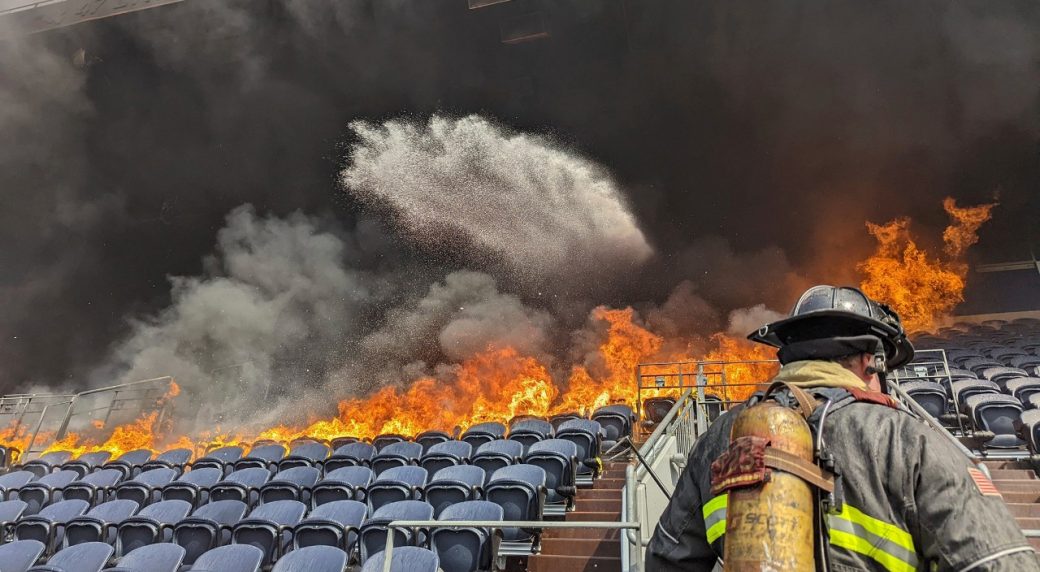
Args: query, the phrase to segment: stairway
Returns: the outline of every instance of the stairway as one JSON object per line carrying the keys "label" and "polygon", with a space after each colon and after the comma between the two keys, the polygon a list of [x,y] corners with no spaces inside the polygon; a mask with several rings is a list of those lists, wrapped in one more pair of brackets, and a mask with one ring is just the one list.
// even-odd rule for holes
{"label": "stairway", "polygon": [[[990,472],[993,483],[1002,496],[1012,515],[1021,528],[1035,530],[1040,529],[1040,481],[1029,463],[1021,461],[983,461]],[[1040,549],[1040,538],[1028,538],[1030,544],[1036,549]]]}
{"label": "stairway", "polygon": [[[620,531],[599,529],[549,529],[544,532],[541,543],[542,551],[528,558],[527,567],[528,572],[566,572],[619,571],[622,567],[620,556]],[[619,522],[621,515],[622,491],[627,463],[608,463],[592,488],[579,488],[576,499],[576,510],[567,514],[564,520],[569,522],[592,521],[606,521]]]}

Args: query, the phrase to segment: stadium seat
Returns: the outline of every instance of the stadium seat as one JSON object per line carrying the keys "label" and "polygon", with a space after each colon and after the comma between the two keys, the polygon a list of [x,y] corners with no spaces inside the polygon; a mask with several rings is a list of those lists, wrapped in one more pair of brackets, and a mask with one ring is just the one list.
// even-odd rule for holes
{"label": "stadium seat", "polygon": [[25,502],[16,499],[14,500],[0,501],[0,537],[6,536],[7,527],[23,516],[27,507]]}
{"label": "stadium seat", "polygon": [[549,419],[550,424],[554,427],[554,430],[558,429],[561,424],[570,420],[585,419],[585,417],[576,412],[569,412],[565,413],[554,415]]}
{"label": "stadium seat", "polygon": [[432,446],[421,456],[419,463],[431,476],[443,468],[463,464],[469,462],[472,452],[472,445],[463,441],[446,441]]}
{"label": "stadium seat", "polygon": [[485,472],[480,467],[469,465],[460,465],[441,469],[427,484],[425,490],[426,501],[434,507],[434,517],[439,516],[444,509],[453,504],[473,500],[479,500],[482,496],[482,490],[486,477]]}
{"label": "stadium seat", "polygon": [[335,450],[333,454],[324,462],[324,469],[326,474],[341,468],[351,466],[370,466],[372,459],[376,452],[375,447],[368,443],[358,442],[353,442],[341,446]]}
{"label": "stadium seat", "polygon": [[548,506],[547,514],[561,514],[573,506],[573,499],[576,493],[576,471],[578,451],[577,446],[571,441],[560,439],[551,439],[533,445],[524,458],[524,463],[540,467],[544,471],[546,476],[544,484],[547,490],[547,503],[554,506]]}
{"label": "stadium seat", "polygon": [[264,553],[263,565],[267,565],[278,559],[288,546],[292,537],[292,528],[300,522],[306,512],[306,505],[298,501],[290,500],[283,500],[260,505],[251,512],[249,517],[236,523],[232,530],[232,543],[251,545],[261,549]]}
{"label": "stadium seat", "polygon": [[79,544],[66,548],[57,553],[49,559],[46,565],[41,565],[30,568],[28,572],[100,572],[113,554],[113,547],[109,544],[97,542]]}
{"label": "stadium seat", "polygon": [[25,572],[43,555],[45,548],[44,544],[35,540],[21,540],[8,543],[0,546],[0,563],[2,563],[4,572]]}
{"label": "stadium seat", "polygon": [[1015,424],[1020,418],[1023,409],[1021,403],[1013,397],[1008,395],[983,393],[968,397],[965,402],[977,427],[994,433],[995,437],[986,444],[987,447],[1005,448],[1022,446],[1024,442],[1018,438]]}
{"label": "stadium seat", "polygon": [[311,546],[292,551],[277,562],[272,572],[341,572],[346,568],[348,556],[345,552],[336,548],[327,546]]}
{"label": "stadium seat", "polygon": [[29,461],[22,465],[19,469],[31,472],[38,478],[52,472],[59,466],[69,461],[72,457],[72,453],[65,451],[54,451],[46,454],[37,459]]}
{"label": "stadium seat", "polygon": [[[359,549],[360,559],[362,563],[375,554],[384,551],[388,526],[391,522],[401,520],[426,521],[433,519],[433,507],[425,502],[413,500],[407,500],[388,504],[379,508],[372,516],[363,523],[359,535]],[[428,533],[420,529],[417,534],[411,529],[395,529],[394,546],[405,546],[425,544]]]}
{"label": "stadium seat", "polygon": [[710,394],[706,394],[703,399],[704,409],[707,415],[709,422],[714,422],[722,413],[723,404],[722,399],[715,395]]}
{"label": "stadium seat", "polygon": [[981,376],[984,370],[993,367],[1000,367],[1004,365],[991,358],[987,358],[972,358],[965,360],[962,364],[963,367],[971,371],[977,375]]}
{"label": "stadium seat", "polygon": [[403,443],[409,441],[405,436],[397,434],[381,434],[372,439],[372,443],[377,453],[380,452],[388,446],[398,443]]}
{"label": "stadium seat", "polygon": [[[431,549],[438,555],[442,572],[470,572],[478,570],[492,570],[494,547],[494,536],[488,527],[462,527],[435,527],[430,534]],[[502,507],[492,502],[476,500],[459,503],[446,508],[437,518],[438,521],[503,521],[504,513]]]}
{"label": "stadium seat", "polygon": [[224,476],[228,474],[233,470],[233,464],[241,458],[243,453],[242,447],[238,446],[226,446],[209,451],[202,457],[192,463],[192,469],[196,470],[204,468],[212,468],[220,470]]}
{"label": "stadium seat", "polygon": [[179,476],[179,471],[175,469],[166,467],[159,467],[142,472],[132,479],[118,484],[113,489],[114,498],[133,500],[143,507],[160,499],[162,488],[170,483]]}
{"label": "stadium seat", "polygon": [[[442,568],[438,556],[433,552],[422,547],[406,546],[399,548],[395,545],[391,558],[390,572],[436,572]],[[382,572],[385,568],[385,554],[381,552],[372,556],[362,567],[361,572]]]}
{"label": "stadium seat", "polygon": [[557,428],[555,440],[563,440],[573,442],[577,449],[577,479],[579,483],[591,485],[592,481],[600,472],[600,447],[602,427],[597,421],[579,419],[564,422]]}
{"label": "stadium seat", "polygon": [[423,453],[425,454],[433,445],[451,440],[452,438],[450,435],[442,431],[426,431],[416,436],[414,440],[417,443],[423,446]]}
{"label": "stadium seat", "polygon": [[552,438],[554,434],[554,428],[549,422],[537,419],[524,419],[514,423],[510,428],[508,439],[520,443],[523,447],[522,452],[526,452],[530,445],[541,440]]}
{"label": "stadium seat", "polygon": [[980,393],[1000,393],[1000,388],[993,382],[986,380],[962,380],[951,384],[954,396],[957,398],[959,406],[963,409],[966,409],[965,403],[967,398]]}
{"label": "stadium seat", "polygon": [[390,468],[411,465],[416,465],[422,453],[422,445],[412,442],[398,442],[386,445],[383,449],[378,451],[371,461],[371,467],[373,471],[377,476]]}
{"label": "stadium seat", "polygon": [[472,464],[479,467],[485,471],[485,478],[490,479],[494,472],[503,467],[519,463],[524,453],[524,447],[520,442],[512,440],[495,440],[479,446],[471,459]]}
{"label": "stadium seat", "polygon": [[1040,356],[1032,355],[1027,354],[1010,358],[1008,362],[1010,366],[1026,370],[1030,376],[1037,376],[1036,368],[1040,366]]}
{"label": "stadium seat", "polygon": [[115,469],[104,469],[84,475],[78,480],[70,483],[62,489],[62,499],[83,499],[93,505],[103,502],[107,495],[122,477],[122,473]]}
{"label": "stadium seat", "polygon": [[250,506],[254,505],[259,499],[259,488],[270,479],[272,473],[265,467],[250,467],[234,471],[222,480],[211,487],[209,494],[210,502],[217,500],[239,500]]}
{"label": "stadium seat", "polygon": [[114,543],[117,526],[138,511],[139,507],[135,501],[118,499],[102,503],[97,505],[84,515],[75,517],[66,522],[64,545],[69,546],[90,542],[99,542]]}
{"label": "stadium seat", "polygon": [[0,499],[7,499],[11,497],[14,492],[18,490],[23,486],[31,482],[38,477],[32,471],[18,470],[0,475]]}
{"label": "stadium seat", "polygon": [[276,467],[278,462],[281,461],[285,454],[285,449],[281,444],[264,444],[255,446],[250,450],[248,455],[234,462],[233,466],[235,471],[237,471],[248,468],[262,468],[272,472]]}
{"label": "stadium seat", "polygon": [[185,549],[184,563],[191,565],[204,553],[229,541],[231,527],[243,518],[247,510],[245,503],[235,500],[223,500],[209,503],[198,508],[188,517],[182,519],[173,525],[173,542]]}
{"label": "stadium seat", "polygon": [[78,474],[80,479],[108,461],[112,454],[107,451],[94,451],[85,453],[74,460],[64,463],[61,467],[62,470],[72,470]]}
{"label": "stadium seat", "polygon": [[46,547],[46,552],[50,553],[62,543],[64,536],[64,524],[70,520],[86,513],[90,505],[84,500],[69,500],[54,503],[42,509],[38,514],[22,517],[13,525],[13,537],[17,540],[36,540],[43,543]]}
{"label": "stadium seat", "polygon": [[212,466],[197,466],[190,471],[183,474],[180,478],[169,483],[162,488],[161,495],[162,500],[182,500],[191,503],[194,508],[205,503],[208,499],[209,489],[223,478],[223,469]]}
{"label": "stadium seat", "polygon": [[137,548],[119,559],[116,567],[106,569],[110,572],[177,572],[181,565],[185,552],[183,548],[174,544],[155,544]]}
{"label": "stadium seat", "polygon": [[311,489],[321,476],[320,471],[312,466],[297,466],[279,471],[272,479],[259,488],[259,502],[264,503],[282,500],[296,500],[306,503],[310,502]]}
{"label": "stadium seat", "polygon": [[73,471],[57,471],[59,472],[48,473],[36,480],[22,486],[17,493],[18,499],[27,503],[26,514],[31,515],[37,513],[60,496],[61,490],[79,476]]}
{"label": "stadium seat", "polygon": [[361,502],[349,500],[341,500],[323,504],[314,510],[295,527],[293,542],[295,549],[310,546],[322,545],[337,547],[351,554],[357,538],[357,533],[367,514],[367,506]]}
{"label": "stadium seat", "polygon": [[388,469],[377,477],[369,486],[367,492],[367,503],[371,513],[383,506],[394,502],[406,500],[417,500],[422,498],[423,490],[428,478],[428,472],[421,467],[411,466],[401,466]]}
{"label": "stadium seat", "polygon": [[263,551],[253,546],[245,545],[228,545],[211,549],[197,558],[188,572],[260,572],[263,555]]}
{"label": "stadium seat", "polygon": [[643,407],[643,414],[644,418],[654,424],[661,423],[675,404],[675,400],[667,397],[655,397],[644,400]]}
{"label": "stadium seat", "polygon": [[315,507],[338,500],[350,500],[365,501],[367,497],[367,491],[368,487],[375,477],[371,470],[367,467],[361,466],[346,466],[327,473],[325,477],[314,485],[311,494],[311,505]]}
{"label": "stadium seat", "polygon": [[1019,434],[1027,443],[1030,449],[1035,453],[1040,452],[1040,409],[1030,409],[1022,412],[1020,419],[1023,429]]}
{"label": "stadium seat", "polygon": [[1026,371],[1016,368],[1004,367],[996,367],[986,368],[982,373],[982,377],[996,383],[1003,389],[1006,382],[1012,379],[1029,376]]}
{"label": "stadium seat", "polygon": [[296,444],[290,449],[289,454],[277,464],[279,472],[295,467],[320,467],[329,455],[330,451],[329,446],[322,443],[311,441],[303,441]]}
{"label": "stadium seat", "polygon": [[132,478],[141,472],[141,467],[151,459],[153,453],[149,450],[145,449],[139,449],[127,452],[119,456],[116,460],[107,462],[103,467],[119,470],[123,473],[123,479]]}
{"label": "stadium seat", "polygon": [[169,542],[172,538],[172,526],[186,517],[191,509],[191,505],[185,501],[177,500],[169,500],[154,503],[143,508],[134,516],[125,519],[117,526],[116,547],[116,556],[122,556],[139,547],[160,542]]}
{"label": "stadium seat", "polygon": [[[526,463],[500,468],[491,478],[485,489],[485,499],[504,508],[504,520],[527,521],[538,521],[542,519],[546,493],[546,472],[540,467]],[[512,544],[520,543],[521,552],[530,550],[537,531],[524,529],[506,528],[503,532],[503,537]]]}
{"label": "stadium seat", "polygon": [[1022,377],[1008,380],[1005,385],[1005,390],[1021,401],[1024,405],[1028,405],[1029,396],[1036,393],[1040,393],[1040,377]]}
{"label": "stadium seat", "polygon": [[479,446],[487,442],[505,438],[506,428],[502,423],[494,422],[478,423],[470,427],[463,433],[460,439],[468,443],[474,448],[479,448]]}
{"label": "stadium seat", "polygon": [[948,396],[942,386],[938,383],[930,381],[906,381],[899,384],[899,387],[905,391],[912,399],[933,417],[938,419],[946,413],[947,403]]}
{"label": "stadium seat", "polygon": [[340,436],[335,438],[331,439],[330,444],[333,451],[338,449],[347,444],[360,442],[359,438],[352,436]]}
{"label": "stadium seat", "polygon": [[629,406],[620,404],[601,407],[592,413],[591,419],[600,423],[603,429],[604,439],[603,448],[607,451],[623,438],[631,436],[633,426],[635,422],[635,413]]}
{"label": "stadium seat", "polygon": [[175,470],[179,474],[183,472],[185,467],[190,461],[193,454],[191,450],[186,448],[177,448],[171,450],[165,451],[151,460],[143,464],[141,468],[142,472],[156,469],[157,468],[166,468]]}

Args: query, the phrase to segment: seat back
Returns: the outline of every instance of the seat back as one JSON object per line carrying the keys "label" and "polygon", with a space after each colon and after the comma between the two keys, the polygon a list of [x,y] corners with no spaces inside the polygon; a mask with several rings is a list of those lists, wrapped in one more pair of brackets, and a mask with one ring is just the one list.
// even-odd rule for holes
{"label": "seat back", "polygon": [[292,551],[278,561],[271,572],[341,572],[347,567],[347,554],[337,548],[326,546],[311,546]]}
{"label": "seat back", "polygon": [[113,547],[109,544],[98,542],[89,542],[65,548],[57,553],[49,559],[46,566],[30,569],[30,572],[35,570],[52,571],[100,572],[113,553]]}
{"label": "seat back", "polygon": [[263,558],[263,551],[253,546],[245,545],[228,545],[211,549],[200,556],[195,560],[192,570],[211,572],[259,572]]}
{"label": "seat back", "polygon": [[[421,547],[406,546],[399,548],[394,548],[391,558],[390,568],[392,572],[436,572],[441,569],[441,563],[436,553]],[[362,567],[362,572],[382,572],[385,568],[385,554],[381,552],[372,556]]]}
{"label": "seat back", "polygon": [[22,517],[28,505],[23,501],[15,499],[14,500],[0,501],[0,525],[12,523]]}
{"label": "seat back", "polygon": [[205,552],[230,540],[230,527],[241,520],[247,510],[245,503],[235,500],[223,500],[209,503],[195,510],[191,517],[182,520],[174,525],[173,541],[184,548],[186,552],[184,562],[191,565]]}
{"label": "seat back", "polygon": [[367,513],[367,506],[360,502],[348,500],[341,500],[323,504],[311,512],[309,516],[296,527],[294,535],[294,544],[296,548],[319,545],[334,546],[350,552],[356,540],[356,530],[362,523]]}
{"label": "seat back", "polygon": [[324,469],[326,474],[337,469],[349,466],[369,466],[376,452],[375,447],[368,443],[358,442],[351,442],[343,445],[336,449],[332,456],[327,459],[324,464]]}
{"label": "seat back", "polygon": [[135,516],[125,519],[118,527],[116,546],[117,555],[125,555],[134,550],[143,546],[172,539],[172,530],[165,528],[178,522],[187,516],[191,509],[191,504],[180,500],[170,500],[154,503],[145,507]]}
{"label": "seat back", "polygon": [[213,468],[218,469],[224,474],[230,473],[233,463],[242,457],[243,449],[239,446],[227,446],[215,449],[208,452],[201,458],[196,460],[192,465],[193,470],[197,470],[201,468]]}
{"label": "seat back", "polygon": [[446,441],[434,445],[427,451],[423,455],[420,460],[420,466],[427,470],[429,475],[434,475],[438,471],[446,467],[461,464],[470,460],[472,452],[472,446],[468,443],[461,441]]}
{"label": "seat back", "polygon": [[424,455],[428,451],[433,445],[451,440],[451,436],[445,432],[439,431],[429,431],[418,434],[413,440],[423,446]]}
{"label": "seat back", "polygon": [[79,477],[75,471],[62,470],[57,472],[48,473],[36,480],[22,486],[18,491],[18,499],[26,502],[27,506],[25,513],[29,515],[37,514],[57,497],[57,493],[67,485]]}
{"label": "seat back", "polygon": [[357,500],[362,501],[366,499],[368,487],[374,478],[374,474],[368,467],[358,466],[347,466],[328,472],[323,480],[316,483],[312,489],[311,498],[312,505],[316,507],[323,504],[339,500]]}
{"label": "seat back", "polygon": [[176,544],[154,544],[135,549],[124,556],[119,561],[116,568],[109,568],[113,572],[117,571],[134,572],[142,571],[153,572],[177,572],[181,565],[186,551]]}
{"label": "seat back", "polygon": [[917,403],[933,417],[937,418],[946,413],[947,397],[943,388],[940,384],[929,381],[908,381],[900,384],[900,387]]}
{"label": "seat back", "polygon": [[388,446],[398,443],[406,442],[407,438],[402,435],[396,434],[381,434],[372,439],[372,444],[377,452],[380,452]]}
{"label": "seat back", "polygon": [[371,467],[374,473],[378,475],[391,468],[416,464],[422,454],[422,445],[412,442],[396,442],[386,446],[375,455],[371,461]]}
{"label": "seat back", "polygon": [[479,467],[468,465],[462,465],[445,468],[433,477],[426,486],[425,495],[427,502],[433,506],[435,517],[439,517],[445,508],[454,504],[470,500],[478,500],[482,495],[481,488],[485,481],[484,471]]}
{"label": "seat back", "polygon": [[[519,464],[502,468],[492,476],[485,489],[485,499],[502,507],[505,520],[518,520],[522,521],[541,520],[541,494],[546,485],[547,474],[541,467],[527,464]],[[508,540],[521,540],[528,539],[532,536],[529,532],[513,528],[503,529],[503,537]]]}
{"label": "seat back", "polygon": [[235,525],[232,530],[232,543],[251,545],[261,549],[264,553],[263,564],[267,565],[277,559],[287,546],[292,536],[290,529],[301,521],[306,511],[306,507],[302,502],[291,500],[281,500],[261,505],[254,509],[248,518]]}
{"label": "seat back", "polygon": [[462,435],[461,440],[470,444],[474,449],[485,443],[504,438],[506,432],[506,428],[502,423],[492,422],[487,422],[474,425],[468,428]]}
{"label": "seat back", "polygon": [[579,453],[577,447],[572,441],[560,439],[553,439],[540,442],[531,447],[524,459],[525,463],[540,467],[546,472],[546,480],[545,485],[548,490],[547,501],[552,502],[560,502],[573,495],[570,491],[575,485],[575,461]]}
{"label": "seat back", "polygon": [[285,449],[283,445],[271,443],[255,446],[249,451],[248,455],[234,462],[233,467],[236,472],[243,469],[250,468],[263,468],[269,470],[275,466],[285,455]]}
{"label": "seat back", "polygon": [[43,554],[45,550],[45,545],[41,542],[34,540],[20,540],[0,545],[0,561],[4,566],[4,570],[9,570],[15,572],[21,572],[26,570],[34,564]]}
{"label": "seat back", "polygon": [[139,507],[135,501],[117,499],[100,504],[96,506],[83,516],[73,518],[66,523],[64,545],[69,546],[90,542],[103,542],[110,543],[114,541],[117,526],[126,519],[134,515]]}
{"label": "seat back", "polygon": [[675,399],[666,397],[656,397],[647,399],[643,403],[643,417],[655,424],[664,420],[668,413],[675,404]]}
{"label": "seat back", "polygon": [[166,467],[157,467],[140,473],[130,481],[125,481],[116,486],[114,496],[120,499],[133,500],[143,507],[160,498],[161,488],[173,481],[180,474],[177,470]]}
{"label": "seat back", "polygon": [[519,462],[525,451],[524,447],[520,442],[512,440],[496,440],[484,444],[477,448],[476,452],[471,459],[472,464],[479,467],[485,471],[486,479],[489,479],[494,472],[503,467]]}
{"label": "seat back", "polygon": [[192,470],[184,474],[178,479],[162,487],[161,496],[162,500],[183,500],[190,503],[194,506],[200,506],[207,498],[209,488],[216,484],[224,476],[222,468],[210,466],[196,466]]}
{"label": "seat back", "polygon": [[1021,403],[1011,396],[999,394],[979,394],[968,398],[966,402],[977,425],[995,434],[994,438],[985,445],[989,447],[1017,447],[1025,443],[1018,438],[1015,425],[1020,419],[1022,411]]}
{"label": "seat back", "polygon": [[103,469],[98,471],[87,474],[78,480],[66,485],[62,491],[62,499],[78,499],[85,500],[93,504],[103,501],[104,497],[111,487],[115,486],[124,474],[117,469]]}
{"label": "seat back", "polygon": [[[433,516],[433,508],[427,503],[421,501],[407,500],[392,503],[381,507],[362,525],[359,540],[359,552],[362,562],[372,555],[382,551],[386,543],[387,525],[396,520],[431,520]],[[400,529],[395,531],[395,545],[400,546],[412,545],[425,541],[425,533],[421,531],[418,537],[413,537],[412,530]]]}
{"label": "seat back", "polygon": [[[462,527],[438,527],[431,531],[431,546],[438,555],[443,572],[470,572],[476,570],[490,570],[492,561],[491,530],[486,528]],[[451,506],[443,511],[437,520],[444,521],[503,521],[504,511],[499,505],[485,501],[468,501]]]}
{"label": "seat back", "polygon": [[219,500],[238,500],[250,505],[255,504],[259,497],[259,488],[270,479],[272,473],[265,467],[247,467],[233,472],[210,488],[209,495],[210,501]]}
{"label": "seat back", "polygon": [[401,466],[388,469],[382,474],[367,488],[367,501],[371,511],[375,511],[382,506],[395,502],[420,498],[429,474],[422,467],[410,466]]}
{"label": "seat back", "polygon": [[64,536],[64,527],[60,526],[76,517],[83,515],[89,508],[89,504],[85,501],[79,499],[58,502],[44,508],[36,515],[23,517],[14,524],[14,537],[18,540],[34,540],[44,543],[49,551],[62,543]]}
{"label": "seat back", "polygon": [[320,477],[320,472],[316,467],[304,465],[285,469],[276,474],[273,479],[262,486],[260,490],[260,502],[265,503],[280,500],[297,500],[309,503],[311,489]]}
{"label": "seat back", "polygon": [[304,441],[293,446],[288,455],[278,463],[278,468],[280,472],[295,467],[318,467],[329,456],[330,450],[328,446],[322,443],[310,441]]}

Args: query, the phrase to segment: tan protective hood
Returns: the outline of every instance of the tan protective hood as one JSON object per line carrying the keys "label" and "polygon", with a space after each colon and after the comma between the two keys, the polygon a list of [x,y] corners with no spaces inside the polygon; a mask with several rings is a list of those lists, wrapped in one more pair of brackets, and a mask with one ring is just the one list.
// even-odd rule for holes
{"label": "tan protective hood", "polygon": [[825,361],[814,360],[810,361],[797,361],[789,363],[783,366],[772,381],[781,381],[801,388],[824,387],[869,390],[868,385],[853,373],[837,363]]}

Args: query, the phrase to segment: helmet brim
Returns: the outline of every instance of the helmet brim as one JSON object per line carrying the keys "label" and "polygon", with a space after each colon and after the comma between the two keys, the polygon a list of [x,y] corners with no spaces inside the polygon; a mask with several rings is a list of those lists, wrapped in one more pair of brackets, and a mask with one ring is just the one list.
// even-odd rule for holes
{"label": "helmet brim", "polygon": [[820,310],[789,317],[767,325],[747,336],[749,340],[779,348],[791,343],[822,338],[873,335],[881,340],[885,350],[887,366],[891,369],[901,367],[910,361],[914,354],[913,347],[903,334],[893,327],[878,320],[844,311],[836,310]]}

